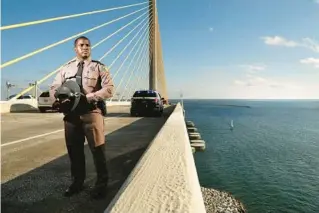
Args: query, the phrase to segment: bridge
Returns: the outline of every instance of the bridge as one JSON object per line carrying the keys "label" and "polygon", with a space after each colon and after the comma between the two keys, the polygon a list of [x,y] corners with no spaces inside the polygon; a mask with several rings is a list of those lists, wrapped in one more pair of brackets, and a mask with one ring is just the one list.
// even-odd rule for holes
{"label": "bridge", "polygon": [[[182,107],[180,103],[167,105],[163,116],[159,118],[145,117],[133,117],[129,116],[130,98],[135,90],[148,88],[159,91],[163,98],[169,100],[167,89],[164,66],[158,13],[156,0],[152,0],[129,5],[120,5],[110,8],[20,23],[0,27],[3,33],[30,27],[39,27],[49,23],[66,21],[104,13],[110,15],[111,19],[104,23],[82,31],[68,37],[6,61],[1,64],[2,77],[8,72],[10,67],[37,57],[36,67],[40,71],[45,63],[40,63],[41,56],[61,45],[69,45],[77,37],[84,35],[90,37],[101,29],[108,29],[109,33],[99,40],[94,36],[93,52],[100,47],[107,51],[97,59],[106,65],[110,71],[115,84],[114,96],[106,101],[108,112],[105,122],[105,128],[108,162],[111,178],[108,188],[108,195],[104,200],[98,201],[89,200],[87,191],[69,199],[63,198],[62,193],[69,183],[69,164],[65,146],[62,115],[58,113],[40,113],[37,109],[37,98],[42,90],[46,90],[61,67],[73,58],[62,61],[51,71],[42,76],[22,90],[17,92],[13,98],[1,102],[2,148],[2,173],[1,177],[2,191],[2,212],[158,212],[205,212],[205,207],[196,170]],[[87,173],[86,186],[92,186],[95,176],[94,167],[87,144],[85,149],[86,155]],[[35,99],[16,99],[31,92]],[[7,84],[8,88],[15,84],[12,78],[11,84]],[[72,56],[72,48],[66,56]]]}

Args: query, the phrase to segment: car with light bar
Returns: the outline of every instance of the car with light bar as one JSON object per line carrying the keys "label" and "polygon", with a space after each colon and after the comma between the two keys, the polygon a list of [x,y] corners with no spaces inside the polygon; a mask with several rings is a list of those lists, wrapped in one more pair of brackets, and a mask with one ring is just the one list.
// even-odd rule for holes
{"label": "car with light bar", "polygon": [[139,90],[134,93],[132,98],[131,99],[131,106],[130,110],[131,116],[143,115],[147,114],[151,114],[159,117],[162,116],[164,108],[163,100],[164,100],[158,92],[154,90]]}

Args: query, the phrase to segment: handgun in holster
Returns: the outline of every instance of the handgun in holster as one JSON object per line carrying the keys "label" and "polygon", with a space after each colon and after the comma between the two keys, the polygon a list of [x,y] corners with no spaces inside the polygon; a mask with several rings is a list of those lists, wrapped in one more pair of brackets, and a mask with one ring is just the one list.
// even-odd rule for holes
{"label": "handgun in holster", "polygon": [[97,107],[102,111],[102,115],[105,117],[107,114],[107,110],[106,106],[105,101],[102,100],[97,102]]}

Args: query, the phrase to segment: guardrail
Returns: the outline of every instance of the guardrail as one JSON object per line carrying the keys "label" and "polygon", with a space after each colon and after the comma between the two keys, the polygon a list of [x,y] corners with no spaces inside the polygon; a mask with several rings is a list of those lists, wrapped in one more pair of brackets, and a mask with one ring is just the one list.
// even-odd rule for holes
{"label": "guardrail", "polygon": [[118,213],[127,212],[133,213],[150,212],[160,212],[201,213],[206,212],[196,169],[188,135],[183,114],[183,110],[179,102],[170,116],[162,128],[158,133],[117,194],[104,212]]}
{"label": "guardrail", "polygon": [[1,115],[2,113],[19,112],[30,111],[34,111],[38,110],[38,106],[37,101],[36,99],[16,99],[18,100],[10,101],[1,101]]}
{"label": "guardrail", "polygon": [[[5,113],[16,112],[23,112],[38,111],[38,103],[36,99],[17,99],[13,101],[0,101],[1,106],[0,111],[1,114]],[[111,102],[106,102],[106,105],[109,106],[128,106],[132,103],[126,101],[116,102],[118,101],[113,101]]]}

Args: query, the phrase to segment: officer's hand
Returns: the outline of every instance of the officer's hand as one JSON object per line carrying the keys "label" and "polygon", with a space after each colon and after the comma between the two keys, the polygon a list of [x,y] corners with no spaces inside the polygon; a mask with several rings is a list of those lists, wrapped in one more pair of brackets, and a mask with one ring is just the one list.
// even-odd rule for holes
{"label": "officer's hand", "polygon": [[58,109],[60,107],[60,103],[57,101],[55,101],[52,105],[53,110],[54,109]]}
{"label": "officer's hand", "polygon": [[62,104],[70,102],[70,99],[65,99],[61,101],[61,105]]}
{"label": "officer's hand", "polygon": [[86,95],[86,97],[88,102],[91,102],[95,101],[95,97],[93,93],[90,93]]}

